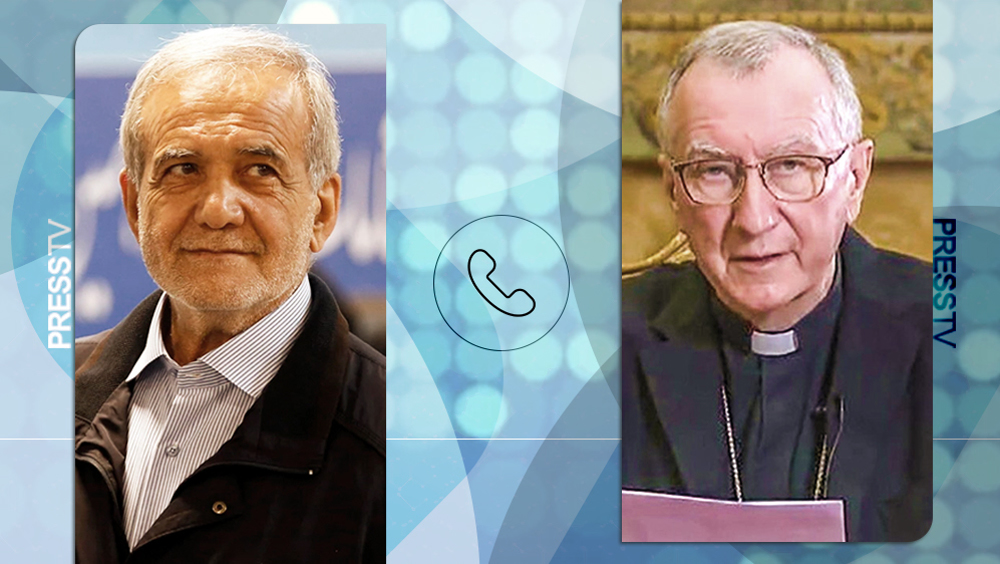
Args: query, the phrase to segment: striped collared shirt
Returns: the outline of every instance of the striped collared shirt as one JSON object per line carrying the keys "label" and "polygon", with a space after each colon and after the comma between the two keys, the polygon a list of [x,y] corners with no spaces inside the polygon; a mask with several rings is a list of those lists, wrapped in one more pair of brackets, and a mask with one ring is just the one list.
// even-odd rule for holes
{"label": "striped collared shirt", "polygon": [[178,486],[230,438],[255,400],[278,371],[304,325],[311,299],[310,283],[307,276],[296,291],[274,311],[222,345],[181,368],[167,353],[161,332],[161,322],[166,296],[161,296],[153,316],[145,348],[127,378],[136,380],[130,405],[124,483],[124,515],[125,531],[130,547],[134,548],[169,503]]}

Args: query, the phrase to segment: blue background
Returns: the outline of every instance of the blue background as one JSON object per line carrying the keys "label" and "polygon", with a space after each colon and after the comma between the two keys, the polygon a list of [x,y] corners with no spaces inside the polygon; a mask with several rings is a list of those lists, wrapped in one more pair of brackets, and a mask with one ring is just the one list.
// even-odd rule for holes
{"label": "blue background", "polygon": [[[35,2],[7,0],[0,5],[0,112],[5,128],[0,140],[0,229],[10,233],[10,248],[0,244],[0,387],[0,555],[4,561],[72,562],[71,457],[72,386],[67,353],[45,349],[47,218],[68,226],[72,222],[73,44],[78,33],[93,23],[263,23],[304,21],[387,24],[387,307],[389,382],[388,408],[388,558],[394,562],[627,562],[1000,564],[1000,442],[1000,428],[997,282],[1000,223],[994,221],[998,205],[1000,74],[993,70],[1000,59],[1000,1],[935,2],[935,209],[940,217],[959,217],[959,348],[935,345],[935,436],[935,454],[935,523],[925,539],[909,545],[622,545],[619,541],[618,352],[620,94],[618,1],[442,1],[108,0]],[[513,213],[545,226],[568,255],[573,288],[567,312],[546,339],[520,351],[494,353],[462,345],[435,311],[430,284],[434,260],[448,236],[473,218],[500,213]]]}

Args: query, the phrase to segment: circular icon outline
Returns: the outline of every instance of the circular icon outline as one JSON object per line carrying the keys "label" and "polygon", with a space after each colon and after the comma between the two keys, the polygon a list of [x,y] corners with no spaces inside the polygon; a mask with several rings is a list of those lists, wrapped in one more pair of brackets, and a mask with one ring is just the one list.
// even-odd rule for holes
{"label": "circular icon outline", "polygon": [[[480,349],[497,352],[513,351],[528,347],[539,341],[551,332],[561,319],[568,304],[570,293],[572,285],[568,261],[564,252],[553,236],[535,222],[520,216],[509,214],[495,214],[475,219],[467,223],[453,233],[441,248],[437,257],[432,274],[432,292],[437,310],[443,321],[454,334],[467,343]],[[467,227],[479,221],[498,217],[506,217],[521,220],[531,224],[547,236],[553,243],[559,252],[566,270],[567,282],[566,294],[562,308],[551,326],[540,336],[531,342],[517,347],[507,348],[495,348],[483,346],[473,342],[461,335],[449,322],[443,313],[439,304],[436,289],[436,276],[439,264],[444,251],[455,236]]]}

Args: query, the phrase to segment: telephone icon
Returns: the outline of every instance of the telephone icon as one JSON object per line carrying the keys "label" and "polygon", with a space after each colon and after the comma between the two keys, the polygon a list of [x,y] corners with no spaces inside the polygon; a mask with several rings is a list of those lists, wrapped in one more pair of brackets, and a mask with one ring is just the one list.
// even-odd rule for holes
{"label": "telephone icon", "polygon": [[525,317],[534,311],[536,304],[534,298],[524,289],[518,288],[509,293],[505,292],[490,278],[498,266],[490,253],[483,249],[478,249],[470,255],[467,267],[470,280],[477,291],[488,304],[503,314],[514,317]]}

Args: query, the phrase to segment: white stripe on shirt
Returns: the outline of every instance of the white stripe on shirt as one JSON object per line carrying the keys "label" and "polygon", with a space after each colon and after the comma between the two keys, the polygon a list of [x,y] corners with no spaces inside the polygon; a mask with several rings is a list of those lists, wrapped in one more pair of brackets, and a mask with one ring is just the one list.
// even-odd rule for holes
{"label": "white stripe on shirt", "polygon": [[136,379],[129,407],[129,420],[124,479],[124,513],[125,531],[130,547],[134,548],[167,506],[178,486],[230,439],[251,406],[277,372],[304,326],[311,299],[311,289],[307,276],[293,294],[275,310],[238,335],[194,361],[180,368],[168,354],[160,330],[166,294],[162,295],[154,313],[145,347],[126,380]]}

